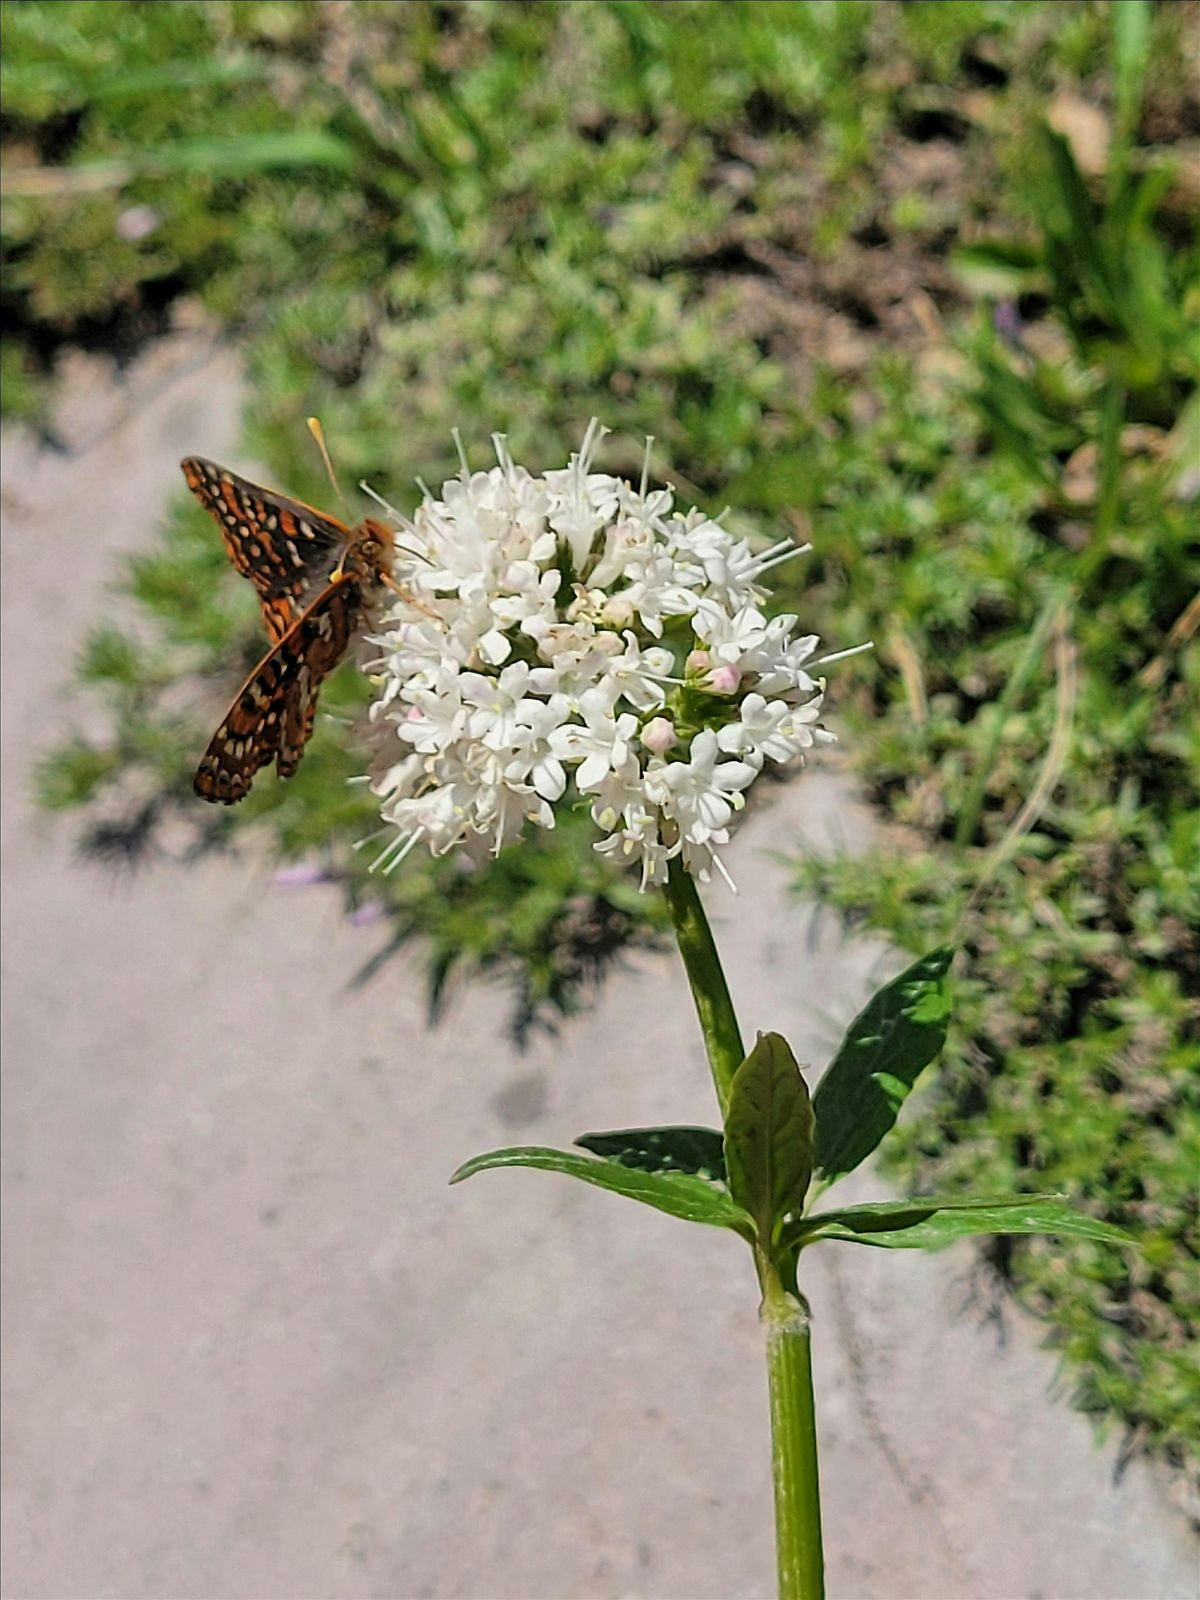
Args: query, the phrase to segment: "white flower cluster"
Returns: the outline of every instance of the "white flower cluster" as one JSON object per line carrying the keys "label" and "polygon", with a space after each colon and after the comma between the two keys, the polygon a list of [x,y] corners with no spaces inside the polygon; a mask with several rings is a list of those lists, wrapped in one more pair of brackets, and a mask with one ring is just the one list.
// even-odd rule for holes
{"label": "white flower cluster", "polygon": [[459,845],[497,850],[527,823],[553,828],[556,802],[589,804],[603,854],[640,866],[643,886],[662,883],[669,859],[681,855],[688,870],[707,880],[746,789],[768,761],[786,762],[832,736],[818,725],[823,686],[810,675],[817,638],[796,635],[796,616],[765,617],[760,582],[769,568],[799,552],[788,540],[758,554],[700,511],[676,512],[671,488],[648,491],[589,468],[601,431],[594,421],[567,468],[535,477],[511,460],[502,436],[493,436],[498,466],[449,481],[398,526],[396,577],[406,591],[371,641],[383,654],[369,665],[380,690],[372,711],[381,742],[372,782],[392,837],[376,865],[394,865],[419,841],[439,854]]}

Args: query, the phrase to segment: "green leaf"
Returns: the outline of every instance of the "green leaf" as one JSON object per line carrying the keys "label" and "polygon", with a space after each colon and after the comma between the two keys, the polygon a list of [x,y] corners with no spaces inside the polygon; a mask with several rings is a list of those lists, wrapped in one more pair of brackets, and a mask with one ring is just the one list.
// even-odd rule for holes
{"label": "green leaf", "polygon": [[700,1177],[680,1172],[645,1172],[612,1162],[543,1147],[512,1147],[477,1156],[460,1167],[449,1181],[453,1184],[492,1168],[523,1167],[565,1174],[641,1202],[684,1220],[734,1229],[748,1238],[751,1233],[750,1218],[725,1194]]}
{"label": "green leaf", "polygon": [[1118,135],[1124,136],[1132,132],[1138,120],[1144,82],[1151,55],[1151,8],[1147,0],[1119,0],[1112,8],[1114,75],[1115,79]]}
{"label": "green leaf", "polygon": [[962,1238],[984,1234],[1053,1234],[1127,1245],[1135,1242],[1125,1230],[1082,1213],[1055,1195],[1018,1195],[973,1199],[930,1197],[862,1205],[808,1216],[793,1228],[790,1241],[802,1248],[823,1239],[838,1239],[886,1248],[940,1248]]}
{"label": "green leaf", "polygon": [[573,1141],[579,1147],[625,1167],[650,1172],[673,1171],[694,1174],[708,1181],[724,1183],[726,1179],[723,1136],[719,1131],[701,1127],[674,1126],[587,1133]]}
{"label": "green leaf", "polygon": [[175,174],[202,173],[210,177],[247,178],[271,171],[305,167],[350,171],[356,161],[351,145],[323,129],[298,129],[232,136],[201,135],[122,155],[118,160],[107,157],[81,160],[64,167],[28,167],[14,173],[6,188],[10,194],[36,197],[80,195],[122,188],[138,177],[163,178]]}
{"label": "green leaf", "polygon": [[760,1242],[770,1244],[778,1224],[789,1213],[801,1211],[813,1169],[813,1113],[806,1085],[788,1044],[778,1033],[759,1034],[757,1043],[733,1076],[725,1128],[725,1155],[731,1197],[754,1217]]}
{"label": "green leaf", "polygon": [[[134,173],[158,174],[202,172],[214,177],[241,176],[270,170],[309,166],[349,171],[354,165],[354,152],[346,141],[322,128],[295,128],[251,134],[228,135],[204,133],[123,155],[122,162]],[[78,173],[105,166],[104,162],[79,161],[67,170]]]}
{"label": "green leaf", "polygon": [[827,1183],[853,1170],[871,1153],[891,1128],[904,1101],[922,1070],[942,1049],[949,1017],[947,975],[955,950],[947,946],[923,956],[873,996],[853,1022],[813,1097],[815,1120],[815,1168]]}
{"label": "green leaf", "polygon": [[1035,248],[1003,239],[982,239],[973,244],[959,247],[950,256],[951,268],[972,294],[1013,298],[1042,282],[1044,275],[1043,262]]}
{"label": "green leaf", "polygon": [[0,92],[24,101],[33,96],[53,96],[62,110],[95,101],[140,95],[169,94],[212,85],[227,85],[264,79],[270,71],[268,61],[247,57],[232,59],[185,59],[161,62],[93,77],[59,63],[39,61],[4,65],[0,72]]}

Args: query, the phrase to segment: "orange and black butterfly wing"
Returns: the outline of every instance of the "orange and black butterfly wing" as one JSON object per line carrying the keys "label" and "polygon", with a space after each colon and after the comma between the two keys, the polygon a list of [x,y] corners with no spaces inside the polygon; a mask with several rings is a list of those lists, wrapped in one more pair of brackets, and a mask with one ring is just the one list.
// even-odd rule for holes
{"label": "orange and black butterfly wing", "polygon": [[284,699],[280,738],[276,761],[279,777],[288,778],[295,772],[313,729],[319,686],[343,657],[363,616],[363,594],[361,579],[353,574],[344,574],[328,586],[296,625],[305,640],[295,680],[288,683]]}
{"label": "orange and black butterfly wing", "polygon": [[361,619],[363,606],[361,579],[348,573],[330,583],[251,673],[212,738],[195,774],[194,788],[201,797],[215,803],[233,804],[248,793],[257,772],[274,759],[281,778],[294,774],[313,729],[319,686],[341,659]]}
{"label": "orange and black butterfly wing", "polygon": [[306,597],[316,584],[324,582],[351,534],[341,521],[291,498],[256,485],[205,459],[188,457],[181,464],[189,487],[220,525],[226,548],[237,571],[250,579],[259,594],[267,631],[272,643],[279,643],[303,610]]}

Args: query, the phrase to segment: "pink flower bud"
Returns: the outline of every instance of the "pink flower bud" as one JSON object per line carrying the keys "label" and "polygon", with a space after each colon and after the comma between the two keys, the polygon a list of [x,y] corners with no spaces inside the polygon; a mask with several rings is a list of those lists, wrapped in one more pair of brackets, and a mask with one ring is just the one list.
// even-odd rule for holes
{"label": "pink flower bud", "polygon": [[640,738],[643,746],[653,754],[662,755],[676,742],[676,730],[673,723],[667,718],[659,716],[652,719],[643,727]]}
{"label": "pink flower bud", "polygon": [[685,670],[688,675],[697,675],[707,670],[710,664],[711,659],[708,652],[702,649],[697,649],[690,652],[685,663]]}
{"label": "pink flower bud", "polygon": [[734,694],[740,686],[741,674],[738,668],[726,663],[710,671],[705,681],[708,688],[713,692],[719,694]]}

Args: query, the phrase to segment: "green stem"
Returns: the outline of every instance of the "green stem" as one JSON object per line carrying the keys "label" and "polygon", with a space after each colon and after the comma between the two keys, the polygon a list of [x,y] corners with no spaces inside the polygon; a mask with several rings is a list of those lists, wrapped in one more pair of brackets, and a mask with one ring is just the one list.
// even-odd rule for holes
{"label": "green stem", "polygon": [[[808,1308],[799,1299],[784,1290],[768,1253],[756,1249],[756,1260],[764,1293],[761,1315],[766,1326],[779,1589],[780,1600],[823,1600],[824,1592],[818,1473]],[[740,1032],[716,947],[694,880],[678,858],[670,860],[665,894],[699,1018],[723,1120],[727,1115],[732,1079],[744,1056]]]}
{"label": "green stem", "polygon": [[664,891],[699,1018],[722,1117],[727,1115],[731,1081],[745,1054],[734,1009],[712,934],[694,880],[678,856],[668,862],[668,878]]}
{"label": "green stem", "polygon": [[1121,434],[1126,408],[1126,388],[1120,377],[1114,375],[1109,378],[1101,405],[1098,445],[1099,449],[1099,482],[1096,517],[1096,535],[1093,545],[1093,566],[1098,565],[1107,555],[1119,519],[1122,483],[1122,457]]}
{"label": "green stem", "polygon": [[810,1328],[807,1308],[790,1296],[771,1296],[764,1302],[774,1475],[779,1600],[823,1600],[824,1589],[817,1450],[811,1362]]}

